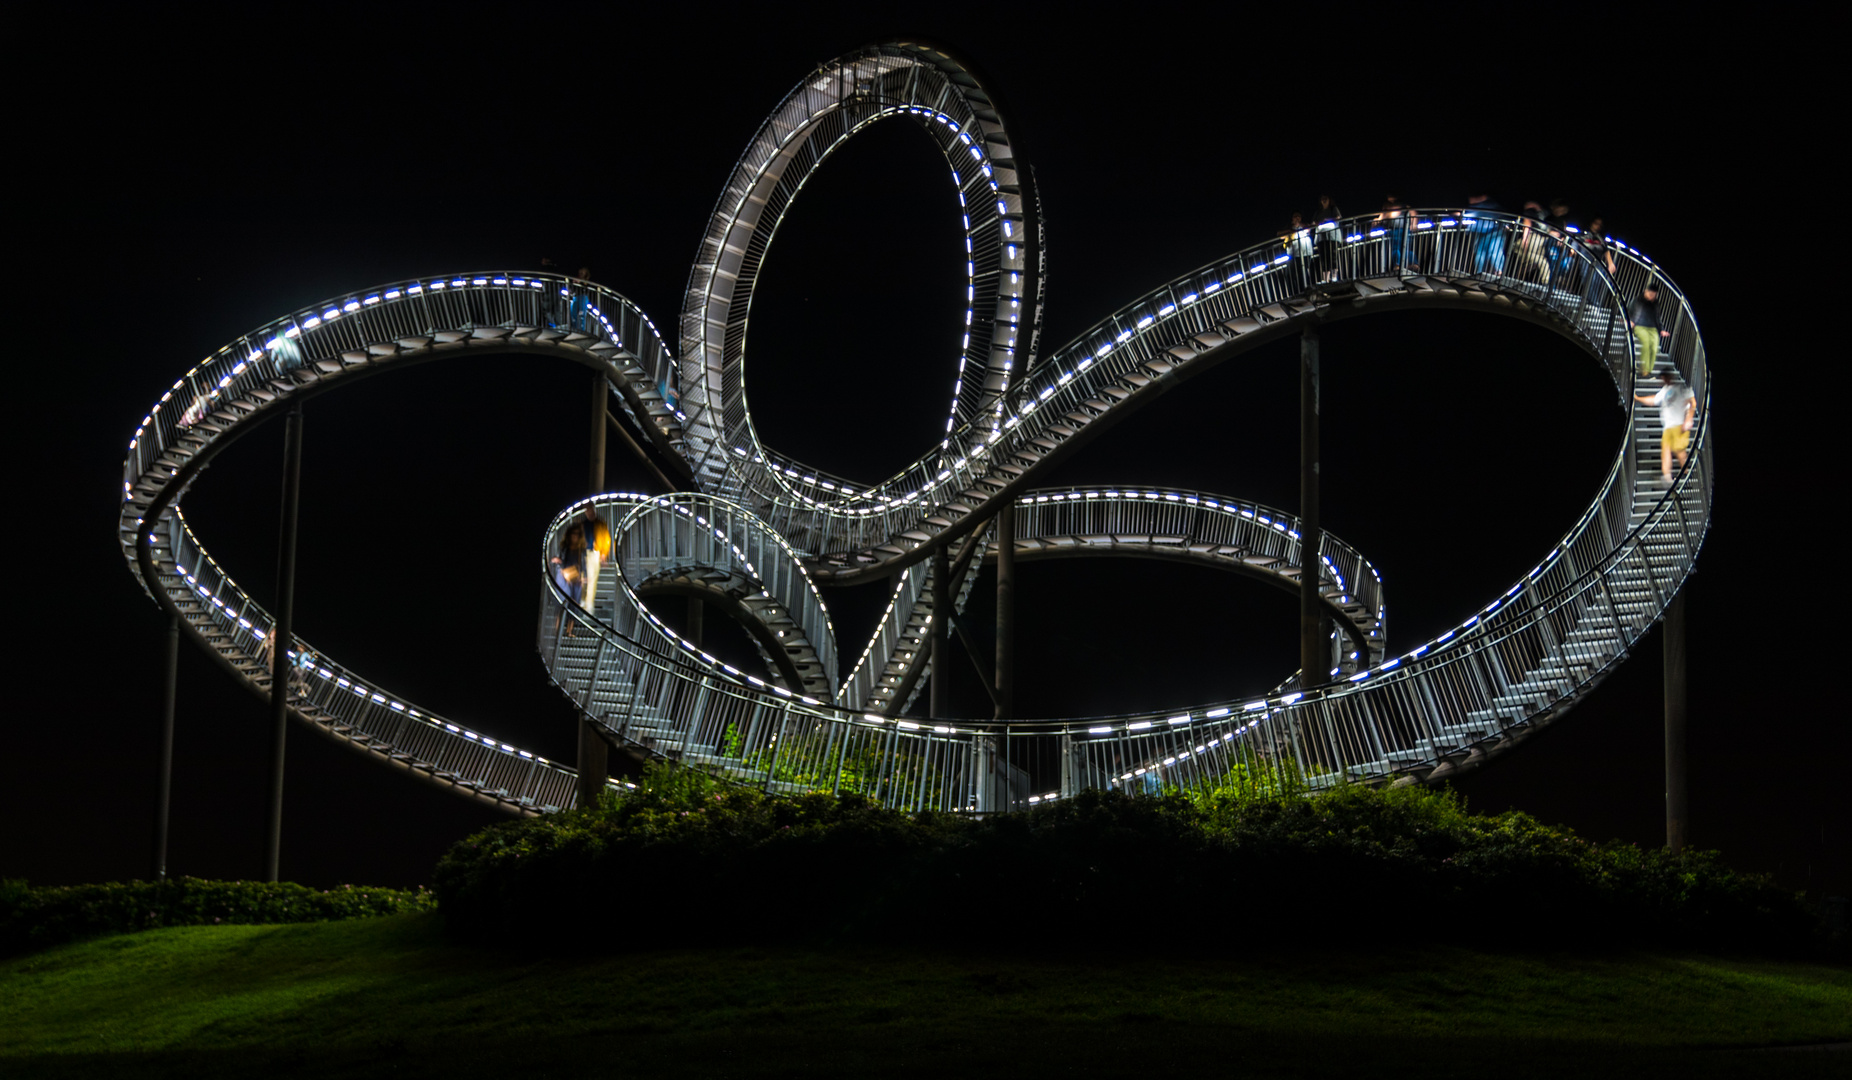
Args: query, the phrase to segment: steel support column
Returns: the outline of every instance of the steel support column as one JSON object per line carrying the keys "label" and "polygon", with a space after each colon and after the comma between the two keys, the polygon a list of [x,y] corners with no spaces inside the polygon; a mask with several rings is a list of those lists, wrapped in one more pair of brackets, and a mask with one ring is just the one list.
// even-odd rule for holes
{"label": "steel support column", "polygon": [[949,708],[949,684],[951,669],[949,654],[952,600],[950,586],[950,559],[947,547],[941,544],[932,554],[932,600],[929,699],[928,715],[937,718],[946,716]]}
{"label": "steel support column", "polygon": [[1317,323],[1307,323],[1301,337],[1300,376],[1301,403],[1300,538],[1300,635],[1301,689],[1319,685],[1328,680],[1328,651],[1319,596],[1321,536],[1319,492],[1320,341]]}
{"label": "steel support column", "polygon": [[595,495],[603,492],[604,484],[606,449],[607,385],[604,373],[596,371],[592,372],[592,404],[589,455],[589,494]]}
{"label": "steel support column", "polygon": [[1664,663],[1666,846],[1674,854],[1681,853],[1687,842],[1687,703],[1685,615],[1685,594],[1683,590],[1675,594],[1662,619]]}
{"label": "steel support column", "polygon": [[265,881],[277,882],[279,872],[286,740],[292,666],[294,581],[299,503],[303,416],[300,402],[293,403],[286,417],[282,513],[279,554],[277,615],[272,637],[270,698],[272,707],[271,780],[265,870]]}
{"label": "steel support column", "polygon": [[995,530],[998,549],[996,564],[996,642],[994,680],[995,717],[1001,720],[1014,718],[1014,647],[1013,640],[1014,618],[1014,571],[1015,503],[1012,499],[1005,502],[997,513]]}
{"label": "steel support column", "polygon": [[165,879],[171,784],[171,776],[177,690],[177,671],[180,631],[179,615],[175,613],[169,617],[165,638],[165,657],[162,723],[158,753],[159,766],[155,812],[152,863],[150,879],[157,882]]}

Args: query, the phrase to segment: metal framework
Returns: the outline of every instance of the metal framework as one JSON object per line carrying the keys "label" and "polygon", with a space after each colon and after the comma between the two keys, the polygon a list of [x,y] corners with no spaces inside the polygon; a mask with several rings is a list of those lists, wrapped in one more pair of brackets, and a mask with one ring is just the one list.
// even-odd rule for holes
{"label": "metal framework", "polygon": [[[1578,240],[1505,213],[1423,209],[1395,222],[1348,218],[1332,245],[1261,243],[1156,288],[1037,362],[1040,225],[1025,173],[982,86],[945,54],[904,43],[865,50],[814,71],[763,124],[723,191],[689,282],[677,359],[635,305],[594,284],[542,274],[476,273],[391,283],[294,312],[237,339],[185,374],[137,427],[124,467],[119,543],[147,591],[226,669],[266,697],[275,689],[265,642],[274,622],[204,553],[179,503],[198,470],[246,430],[306,397],[409,364],[481,351],[566,356],[602,372],[642,437],[686,467],[697,493],[597,496],[565,510],[543,538],[538,646],[554,680],[609,739],[778,791],[859,790],[897,807],[984,811],[1014,808],[1086,788],[1284,781],[1315,788],[1344,781],[1430,780],[1479,764],[1563,713],[1610,672],[1669,605],[1690,571],[1711,517],[1710,395],[1705,350],[1685,294],[1644,254],[1611,239],[1612,274]],[[1412,307],[1488,311],[1541,324],[1571,340],[1608,369],[1628,420],[1609,472],[1582,515],[1528,573],[1446,633],[1397,655],[1387,651],[1380,576],[1363,556],[1325,532],[1318,595],[1335,625],[1332,672],[1292,678],[1268,695],[1113,717],[982,721],[904,718],[926,668],[934,610],[931,554],[944,550],[949,604],[962,609],[1001,507],[1015,506],[1015,558],[1134,556],[1198,561],[1299,588],[1300,540],[1294,516],[1222,496],[1152,487],[1032,490],[1048,466],[1174,385],[1311,323]],[[788,203],[834,146],[887,116],[919,121],[945,149],[966,212],[971,304],[947,435],[909,468],[875,485],[829,476],[768,451],[754,434],[743,383],[747,314],[755,270]],[[426,779],[521,813],[573,805],[574,771],[416,708],[297,639],[286,696],[295,720]],[[1694,392],[1698,408],[1689,466],[1658,487],[1659,416],[1633,407],[1637,357],[1623,304],[1655,281],[1670,339],[1658,362]],[[662,592],[707,596],[747,624],[767,661],[764,672],[739,671],[680,638],[650,612],[644,598]],[[589,506],[613,526],[617,581],[588,612],[560,593],[546,567],[561,530]],[[820,586],[895,577],[894,600],[845,676]]]}

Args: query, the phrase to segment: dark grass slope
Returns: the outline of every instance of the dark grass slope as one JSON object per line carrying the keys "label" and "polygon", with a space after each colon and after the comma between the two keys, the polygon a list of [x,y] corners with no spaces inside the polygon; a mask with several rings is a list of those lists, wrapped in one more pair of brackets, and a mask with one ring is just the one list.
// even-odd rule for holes
{"label": "dark grass slope", "polygon": [[[656,919],[679,924],[677,948],[607,956],[548,954],[455,938],[431,914],[301,925],[176,928],[98,940],[0,962],[0,1076],[14,1077],[797,1076],[970,1077],[1187,1075],[1288,1077],[1843,1076],[1843,1053],[1753,1049],[1852,1040],[1852,972],[1841,966],[1672,954],[1502,953],[1438,944],[1443,927],[1402,944],[1359,950],[1313,944],[1246,957],[1200,957],[1195,942],[1221,925],[1254,921],[1265,897],[1232,898],[1177,913],[1160,933],[1109,920],[1058,958],[890,947],[701,946],[728,929],[687,924],[643,894],[605,899],[611,933]],[[973,903],[908,926],[919,940],[937,940],[1006,910]]]}

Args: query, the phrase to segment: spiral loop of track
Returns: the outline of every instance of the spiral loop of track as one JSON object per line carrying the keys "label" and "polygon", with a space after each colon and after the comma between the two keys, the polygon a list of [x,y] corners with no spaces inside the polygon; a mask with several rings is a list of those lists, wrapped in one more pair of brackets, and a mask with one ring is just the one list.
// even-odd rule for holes
{"label": "spiral loop of track", "polygon": [[[124,465],[119,542],[143,585],[230,674],[268,695],[270,617],[204,552],[180,506],[197,472],[236,438],[296,401],[410,364],[485,352],[564,356],[604,373],[629,422],[659,451],[683,462],[695,493],[599,496],[563,511],[543,540],[540,651],[555,681],[606,737],[641,753],[697,762],[772,791],[859,789],[893,806],[984,811],[1012,808],[1090,788],[1244,781],[1304,785],[1447,776],[1513,746],[1592,690],[1659,617],[1690,571],[1711,516],[1710,394],[1704,345],[1684,294],[1646,255],[1615,241],[1611,274],[1574,239],[1505,213],[1423,209],[1399,226],[1351,218],[1315,260],[1270,240],[1168,282],[1039,358],[1040,224],[1027,173],[987,92],[955,59],[923,46],[890,43],[818,67],[772,112],[727,182],[690,277],[675,354],[640,309],[600,286],[550,275],[500,271],[428,277],[365,289],[284,316],[238,338],[185,374],[137,427]],[[1292,515],[1225,496],[1152,487],[1034,489],[1050,466],[1176,384],[1312,323],[1412,307],[1487,311],[1547,326],[1590,354],[1612,377],[1628,420],[1609,472],[1584,511],[1533,569],[1445,634],[1396,654],[1388,648],[1379,574],[1364,556],[1325,534],[1318,592],[1335,626],[1332,673],[1290,680],[1273,693],[1135,715],[993,722],[905,716],[931,659],[924,645],[933,612],[929,554],[956,551],[953,608],[961,608],[981,561],[996,554],[990,524],[1006,501],[1018,506],[1017,557],[1147,557],[1199,562],[1297,588],[1298,528]],[[945,437],[903,472],[874,484],[826,475],[768,450],[755,433],[745,397],[746,317],[757,267],[789,203],[834,148],[874,121],[918,121],[942,147],[965,209],[969,310]],[[574,804],[574,770],[415,707],[299,640],[288,691],[295,720],[409,773],[508,809],[537,813]],[[1689,466],[1659,487],[1658,412],[1633,407],[1638,356],[1624,304],[1655,282],[1669,342],[1659,361],[1697,400]],[[645,597],[666,590],[706,596],[752,626],[767,666],[748,673],[705,654],[650,614]],[[567,600],[544,567],[564,527],[590,510],[616,527],[615,580],[588,610]],[[818,585],[893,578],[889,609],[846,672]],[[1550,253],[1550,281],[1517,274],[1517,253]]]}

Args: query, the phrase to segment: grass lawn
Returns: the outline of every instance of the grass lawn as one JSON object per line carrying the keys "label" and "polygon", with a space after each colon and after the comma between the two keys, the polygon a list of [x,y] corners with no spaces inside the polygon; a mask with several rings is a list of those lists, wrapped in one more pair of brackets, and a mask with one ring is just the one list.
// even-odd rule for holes
{"label": "grass lawn", "polygon": [[[1385,948],[1368,954],[1301,952],[1234,961],[1192,958],[1189,940],[1216,931],[1105,925],[1069,959],[1003,958],[897,950],[705,947],[579,960],[449,942],[431,914],[316,924],[179,928],[108,938],[0,962],[0,1075],[26,1077],[483,1075],[516,1077],[865,1075],[870,1076],[1210,1075],[1223,1076],[1847,1076],[1852,1053],[1819,1050],[1754,1052],[1745,1048],[1852,1040],[1852,970],[1818,965],[1675,955],[1487,954],[1444,945]],[[920,937],[957,937],[956,918],[919,926]]]}

